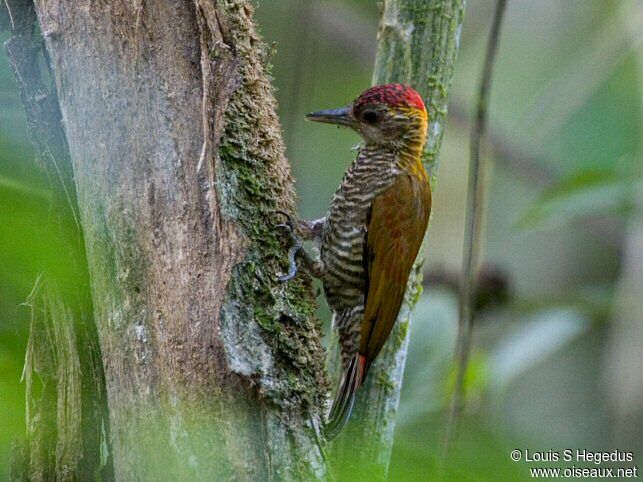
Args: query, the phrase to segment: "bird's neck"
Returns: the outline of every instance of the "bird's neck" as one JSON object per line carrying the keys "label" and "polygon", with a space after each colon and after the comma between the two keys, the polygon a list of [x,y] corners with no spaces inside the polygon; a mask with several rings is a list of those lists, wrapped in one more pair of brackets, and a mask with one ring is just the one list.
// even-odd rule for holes
{"label": "bird's neck", "polygon": [[410,130],[408,134],[402,138],[397,148],[396,157],[396,163],[399,169],[421,178],[426,181],[427,175],[422,161],[425,142],[426,142],[427,124],[425,119],[421,119],[416,127]]}
{"label": "bird's neck", "polygon": [[405,172],[414,175],[424,181],[428,179],[422,160],[427,134],[427,118],[425,112],[415,118],[415,124],[401,137],[385,142],[366,142],[360,149],[363,158],[367,160],[375,158],[385,158],[392,159],[396,167],[399,172]]}

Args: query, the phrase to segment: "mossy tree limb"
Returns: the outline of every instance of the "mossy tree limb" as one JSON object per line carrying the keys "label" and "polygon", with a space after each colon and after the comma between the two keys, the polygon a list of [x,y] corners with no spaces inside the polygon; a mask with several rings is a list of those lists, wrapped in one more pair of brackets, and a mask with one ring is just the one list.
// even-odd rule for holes
{"label": "mossy tree limb", "polygon": [[307,278],[281,285],[275,277],[284,269],[286,240],[279,238],[277,210],[293,211],[294,193],[276,115],[274,95],[265,71],[266,49],[254,30],[250,2],[242,0],[177,2],[37,0],[35,9],[51,62],[78,198],[79,223],[83,228],[96,322],[105,372],[115,479],[133,480],[287,479],[300,481],[326,477],[326,466],[320,436],[321,408],[327,385],[311,287]]}
{"label": "mossy tree limb", "polygon": [[[465,0],[384,0],[378,36],[378,47],[373,80],[373,85],[397,82],[411,85],[422,95],[429,115],[429,133],[424,155],[425,163],[434,185],[438,156],[446,120],[448,93],[454,74],[465,7]],[[350,423],[333,447],[333,453],[339,461],[340,471],[348,476],[356,470],[368,470],[370,476],[377,480],[386,479],[393,442],[393,437],[408,343],[408,335],[413,307],[421,291],[421,269],[423,258],[421,253],[410,277],[405,301],[395,326],[382,352],[370,370],[365,386],[360,390],[354,411],[354,417],[358,422]]]}

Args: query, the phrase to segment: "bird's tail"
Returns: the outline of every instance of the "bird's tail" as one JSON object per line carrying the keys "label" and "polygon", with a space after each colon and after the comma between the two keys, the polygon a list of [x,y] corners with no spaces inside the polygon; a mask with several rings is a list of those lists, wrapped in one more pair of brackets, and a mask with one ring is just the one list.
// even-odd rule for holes
{"label": "bird's tail", "polygon": [[340,386],[334,400],[328,417],[328,421],[324,428],[324,435],[327,440],[331,440],[337,437],[348,421],[353,407],[357,391],[361,385],[366,371],[366,357],[358,354],[349,363],[343,374]]}

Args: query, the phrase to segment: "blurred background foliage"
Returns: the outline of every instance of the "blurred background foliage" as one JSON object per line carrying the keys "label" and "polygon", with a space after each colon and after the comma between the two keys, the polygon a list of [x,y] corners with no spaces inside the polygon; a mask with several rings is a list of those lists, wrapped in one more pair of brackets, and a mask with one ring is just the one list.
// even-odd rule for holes
{"label": "blurred background foliage", "polygon": [[[509,0],[494,77],[487,148],[484,263],[486,291],[482,294],[468,384],[468,405],[459,443],[445,475],[454,480],[527,480],[527,464],[510,462],[509,451],[516,448],[539,450],[570,448],[631,450],[641,460],[643,424],[643,271],[643,221],[640,213],[642,184],[642,76],[643,4],[636,0],[605,2],[601,0]],[[461,49],[449,105],[449,120],[441,153],[426,253],[426,287],[415,313],[391,469],[390,480],[427,480],[436,471],[444,428],[444,412],[453,382],[452,358],[457,319],[457,302],[453,284],[460,266],[467,170],[469,119],[494,2],[487,0],[468,0]],[[379,11],[375,0],[262,0],[256,12],[261,31],[271,46],[272,73],[278,92],[283,129],[299,195],[301,216],[311,219],[322,216],[359,139],[351,132],[303,122],[307,111],[344,105],[370,84]],[[30,310],[23,306],[45,261],[52,264],[56,257],[56,244],[36,229],[48,218],[48,190],[35,164],[26,132],[25,117],[6,58],[0,54],[0,414],[0,478],[7,478],[11,440],[24,432],[24,385],[20,385]],[[328,322],[328,313],[320,297],[320,316]]]}

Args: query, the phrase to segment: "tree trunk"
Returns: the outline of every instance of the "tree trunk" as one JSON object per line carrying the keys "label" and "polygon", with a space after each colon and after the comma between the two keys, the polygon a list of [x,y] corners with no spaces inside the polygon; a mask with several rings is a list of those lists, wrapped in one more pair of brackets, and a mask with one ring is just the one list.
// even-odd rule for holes
{"label": "tree trunk", "polygon": [[[424,154],[424,160],[434,188],[438,156],[446,120],[448,93],[454,74],[464,13],[465,0],[385,0],[378,36],[378,47],[373,78],[373,85],[397,82],[409,84],[422,95],[429,115],[428,138]],[[412,311],[421,291],[423,255],[420,253],[410,277],[405,300],[393,330],[381,353],[370,370],[364,386],[358,394],[353,416],[359,423],[348,424],[343,435],[333,444],[333,455],[345,476],[350,477],[367,470],[368,476],[376,480],[386,479],[393,443],[395,423],[405,365]]]}
{"label": "tree trunk", "polygon": [[278,237],[276,209],[293,211],[292,183],[276,117],[274,96],[265,71],[266,48],[255,32],[249,3],[241,0],[178,2],[113,1],[109,2],[38,0],[35,7],[51,62],[74,173],[106,381],[115,478],[128,480],[257,479],[277,478],[294,479],[324,478],[326,469],[319,434],[322,402],[326,391],[319,334],[309,279],[280,285],[275,278],[285,265],[284,242]]}

